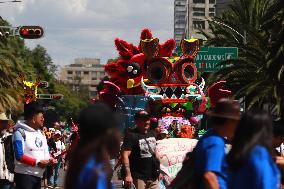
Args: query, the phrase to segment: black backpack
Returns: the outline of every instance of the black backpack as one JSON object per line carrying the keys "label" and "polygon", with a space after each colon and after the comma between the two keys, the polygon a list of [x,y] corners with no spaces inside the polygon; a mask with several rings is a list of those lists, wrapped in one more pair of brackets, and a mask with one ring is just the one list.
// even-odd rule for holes
{"label": "black backpack", "polygon": [[7,168],[8,169],[10,173],[14,173],[15,163],[14,152],[13,148],[12,135],[7,136],[4,140],[5,156],[5,157]]}

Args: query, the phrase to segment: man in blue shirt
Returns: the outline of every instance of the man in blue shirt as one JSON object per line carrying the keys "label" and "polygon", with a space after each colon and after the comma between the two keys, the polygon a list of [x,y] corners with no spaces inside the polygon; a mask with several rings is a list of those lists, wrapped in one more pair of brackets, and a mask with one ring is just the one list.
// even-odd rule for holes
{"label": "man in blue shirt", "polygon": [[195,167],[197,179],[199,180],[199,189],[226,189],[228,172],[226,160],[226,149],[225,140],[228,139],[228,140],[232,139],[234,131],[237,125],[240,118],[240,107],[239,102],[227,99],[222,99],[217,103],[213,112],[209,112],[208,114],[211,118],[212,129],[209,130],[199,141],[196,147],[195,152]]}

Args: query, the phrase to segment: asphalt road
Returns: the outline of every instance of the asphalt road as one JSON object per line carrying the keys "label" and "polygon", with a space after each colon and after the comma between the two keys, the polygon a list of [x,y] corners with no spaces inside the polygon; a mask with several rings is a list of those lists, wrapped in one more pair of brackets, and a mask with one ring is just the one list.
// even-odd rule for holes
{"label": "asphalt road", "polygon": [[[122,186],[122,182],[123,181],[119,180],[118,181],[117,174],[115,171],[112,181],[116,189],[123,189]],[[60,173],[59,179],[58,181],[58,185],[60,189],[63,189],[64,187],[64,182],[65,174],[65,170],[64,172],[61,168]],[[43,185],[42,188],[43,189],[44,189]]]}

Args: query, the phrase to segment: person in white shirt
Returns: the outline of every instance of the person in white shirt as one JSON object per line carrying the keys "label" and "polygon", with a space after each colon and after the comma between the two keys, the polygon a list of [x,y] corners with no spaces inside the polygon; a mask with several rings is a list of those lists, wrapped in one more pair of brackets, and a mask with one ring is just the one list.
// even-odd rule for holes
{"label": "person in white shirt", "polygon": [[56,145],[56,151],[52,153],[52,155],[57,161],[58,162],[54,168],[53,173],[48,179],[48,185],[53,186],[55,187],[53,188],[58,188],[57,183],[59,176],[59,171],[61,166],[63,162],[63,160],[62,153],[63,153],[65,149],[65,145],[62,141],[62,135],[60,131],[58,130],[56,130],[53,137]]}
{"label": "person in white shirt", "polygon": [[11,135],[7,130],[9,120],[4,112],[1,112],[0,115],[0,189],[12,189],[13,187],[14,176],[13,172],[14,166],[14,159],[13,150],[12,139]]}
{"label": "person in white shirt", "polygon": [[44,123],[44,113],[42,109],[37,102],[32,102],[25,105],[24,109],[24,113],[25,121],[19,121],[15,126],[15,131],[13,135],[13,143],[15,158],[15,177],[16,189],[41,189],[41,179],[43,175],[45,168],[49,165],[53,165],[57,163],[57,161],[50,157],[47,143],[46,138],[41,131]]}

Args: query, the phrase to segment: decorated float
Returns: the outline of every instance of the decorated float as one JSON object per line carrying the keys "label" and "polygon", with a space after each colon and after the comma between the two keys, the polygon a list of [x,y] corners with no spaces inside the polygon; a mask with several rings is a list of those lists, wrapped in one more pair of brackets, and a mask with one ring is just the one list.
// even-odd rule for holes
{"label": "decorated float", "polygon": [[176,46],[175,42],[172,38],[161,44],[158,38],[154,38],[150,30],[144,29],[141,33],[139,44],[136,46],[121,39],[115,39],[115,45],[119,55],[118,60],[107,64],[104,69],[109,76],[109,78],[103,81],[101,89],[99,91],[99,99],[107,103],[113,108],[122,112],[125,118],[122,130],[132,127],[134,127],[133,115],[138,111],[142,109],[147,109],[157,122],[157,126],[156,131],[163,136],[157,143],[157,153],[161,160],[162,170],[168,183],[172,180],[180,169],[186,153],[192,150],[198,141],[193,136],[198,136],[196,132],[196,128],[202,118],[204,113],[215,106],[216,102],[221,98],[228,97],[231,95],[231,91],[224,89],[225,81],[220,81],[208,87],[198,71],[194,63],[194,59],[198,52],[199,48],[199,43],[198,39],[183,39],[180,44],[182,54],[179,56],[172,53]]}

